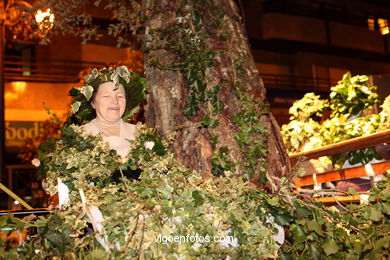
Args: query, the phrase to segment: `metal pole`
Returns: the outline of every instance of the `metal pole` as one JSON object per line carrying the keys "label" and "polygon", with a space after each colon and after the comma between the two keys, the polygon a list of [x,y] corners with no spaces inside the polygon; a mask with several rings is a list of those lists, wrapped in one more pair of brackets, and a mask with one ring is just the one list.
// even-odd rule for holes
{"label": "metal pole", "polygon": [[5,173],[5,167],[6,169],[5,160],[5,104],[4,95],[5,81],[4,77],[5,45],[5,10],[6,4],[4,0],[0,0],[0,180]]}

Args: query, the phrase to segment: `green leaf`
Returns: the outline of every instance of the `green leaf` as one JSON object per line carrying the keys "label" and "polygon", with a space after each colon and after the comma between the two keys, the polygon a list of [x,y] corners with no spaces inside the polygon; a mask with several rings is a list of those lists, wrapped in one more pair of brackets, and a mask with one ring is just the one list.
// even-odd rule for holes
{"label": "green leaf", "polygon": [[192,196],[194,199],[197,206],[202,205],[204,201],[204,199],[201,195],[199,191],[196,190],[192,192]]}
{"label": "green leaf", "polygon": [[383,217],[383,215],[380,210],[379,210],[375,207],[371,207],[369,211],[368,219],[369,218],[371,220],[376,221],[380,221]]}
{"label": "green leaf", "polygon": [[79,108],[80,108],[81,102],[78,101],[74,102],[71,106],[71,110],[73,114],[74,112],[74,114],[78,112]]}
{"label": "green leaf", "polygon": [[390,207],[389,203],[381,203],[381,204],[383,208],[383,213],[388,214],[386,215],[390,215]]}
{"label": "green leaf", "polygon": [[127,68],[126,66],[120,66],[116,68],[116,74],[122,78],[128,83],[130,80],[130,72]]}
{"label": "green leaf", "polygon": [[276,215],[275,218],[275,222],[278,224],[283,226],[289,224],[291,220],[291,217],[287,216],[288,215],[284,215],[280,214],[282,215]]}
{"label": "green leaf", "polygon": [[313,219],[314,220],[310,220],[306,222],[307,226],[310,231],[315,231],[317,234],[322,236],[323,234],[323,232],[319,224]]}
{"label": "green leaf", "polygon": [[325,243],[322,247],[324,250],[327,256],[337,253],[339,251],[339,247],[335,241],[334,239],[330,239],[327,243]]}
{"label": "green leaf", "polygon": [[80,91],[86,98],[88,102],[92,96],[94,90],[92,86],[88,85],[83,86]]}
{"label": "green leaf", "polygon": [[295,224],[293,225],[292,226],[292,231],[294,235],[294,239],[295,243],[301,243],[305,241],[306,239],[306,235],[304,231],[301,227],[301,226]]}

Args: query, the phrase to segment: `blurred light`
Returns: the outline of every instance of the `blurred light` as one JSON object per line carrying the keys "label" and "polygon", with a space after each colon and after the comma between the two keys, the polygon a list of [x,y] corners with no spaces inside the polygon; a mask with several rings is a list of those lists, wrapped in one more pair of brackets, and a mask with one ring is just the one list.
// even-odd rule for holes
{"label": "blurred light", "polygon": [[382,18],[378,18],[378,21],[379,29],[382,35],[390,34],[389,33],[389,24],[387,19]]}
{"label": "blurred light", "polygon": [[15,93],[20,94],[25,92],[27,83],[24,81],[13,81],[15,82],[11,82],[12,88]]}
{"label": "blurred light", "polygon": [[38,24],[39,24],[39,27],[41,30],[46,29],[44,30],[49,30],[53,27],[55,16],[51,12],[49,7],[45,12],[43,12],[40,10],[38,10],[35,16],[35,19]]}
{"label": "blurred light", "polygon": [[375,29],[375,19],[370,17],[370,18],[367,19],[368,25],[369,30],[370,30],[374,31]]}
{"label": "blurred light", "polygon": [[18,205],[19,203],[16,199],[14,202],[15,205]]}
{"label": "blurred light", "polygon": [[5,101],[9,101],[16,100],[18,97],[18,95],[12,92],[6,92],[4,96],[5,100]]}

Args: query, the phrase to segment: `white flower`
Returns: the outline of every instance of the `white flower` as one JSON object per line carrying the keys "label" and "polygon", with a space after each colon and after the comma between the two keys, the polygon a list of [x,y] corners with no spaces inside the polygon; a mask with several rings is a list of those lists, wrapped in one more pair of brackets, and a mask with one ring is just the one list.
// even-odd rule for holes
{"label": "white flower", "polygon": [[153,149],[153,148],[155,144],[153,141],[148,141],[144,143],[144,146],[145,148],[150,150]]}
{"label": "white flower", "polygon": [[31,160],[32,165],[36,167],[39,167],[40,165],[40,160],[36,158],[32,159],[34,160]]}

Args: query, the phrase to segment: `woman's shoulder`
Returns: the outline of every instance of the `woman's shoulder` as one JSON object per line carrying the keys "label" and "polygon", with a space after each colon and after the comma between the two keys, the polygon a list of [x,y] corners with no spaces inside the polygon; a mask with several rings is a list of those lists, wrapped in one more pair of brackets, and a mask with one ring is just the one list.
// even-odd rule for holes
{"label": "woman's shoulder", "polygon": [[99,130],[95,124],[93,122],[95,119],[83,125],[82,126],[84,130],[93,135],[97,135],[99,134]]}
{"label": "woman's shoulder", "polygon": [[129,123],[123,122],[123,127],[124,127],[127,138],[132,139],[134,139],[137,131],[137,129],[136,125]]}

